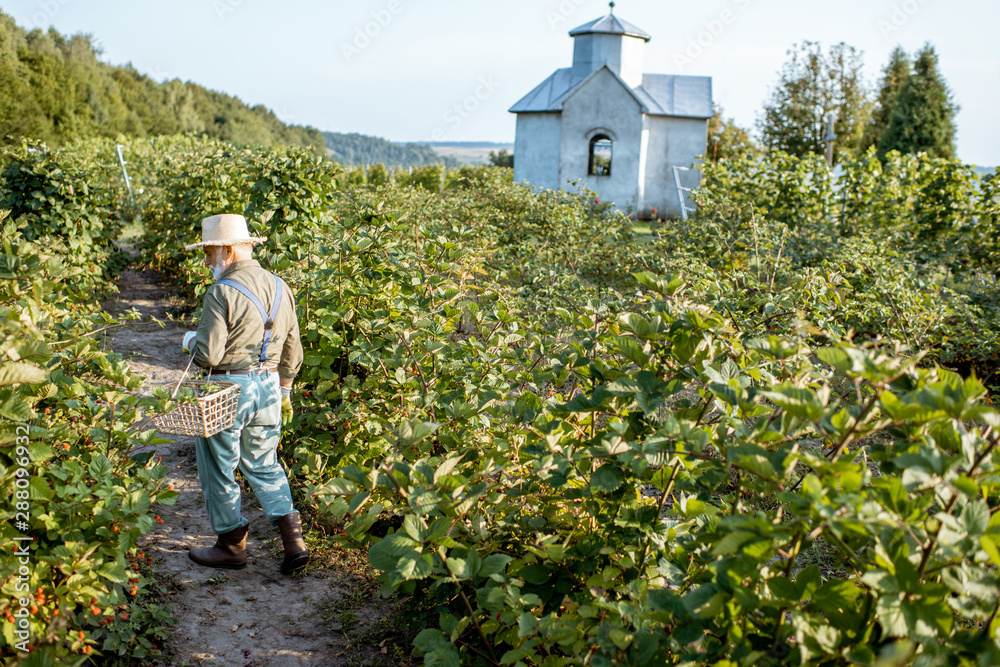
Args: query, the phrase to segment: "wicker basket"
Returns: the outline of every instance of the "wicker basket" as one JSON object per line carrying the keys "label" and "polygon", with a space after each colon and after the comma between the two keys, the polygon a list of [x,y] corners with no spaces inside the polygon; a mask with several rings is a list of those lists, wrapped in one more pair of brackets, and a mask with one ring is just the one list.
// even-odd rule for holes
{"label": "wicker basket", "polygon": [[[236,383],[212,381],[212,386],[219,386],[220,390],[198,398],[196,402],[182,405],[167,414],[158,416],[152,420],[153,427],[162,434],[193,436],[207,438],[233,425],[241,386]],[[181,385],[197,392],[209,383],[204,381],[186,381]]]}

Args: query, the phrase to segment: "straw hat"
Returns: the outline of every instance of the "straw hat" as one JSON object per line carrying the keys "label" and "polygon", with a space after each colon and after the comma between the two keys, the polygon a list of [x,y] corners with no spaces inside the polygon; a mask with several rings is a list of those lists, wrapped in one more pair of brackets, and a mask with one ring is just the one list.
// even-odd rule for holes
{"label": "straw hat", "polygon": [[223,214],[202,219],[202,242],[185,246],[185,251],[206,246],[229,246],[246,243],[257,244],[267,241],[265,237],[250,237],[246,220],[243,215],[233,214]]}

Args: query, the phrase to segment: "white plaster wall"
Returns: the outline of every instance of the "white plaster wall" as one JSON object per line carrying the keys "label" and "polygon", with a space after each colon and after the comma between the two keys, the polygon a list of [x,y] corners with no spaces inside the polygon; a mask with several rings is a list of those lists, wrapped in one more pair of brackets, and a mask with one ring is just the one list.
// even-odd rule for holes
{"label": "white plaster wall", "polygon": [[560,181],[560,113],[519,113],[517,117],[514,156],[514,182],[521,182],[526,180],[537,188],[557,190],[563,185]]}
{"label": "white plaster wall", "polygon": [[646,42],[638,38],[608,34],[590,34],[574,37],[574,54],[572,71],[574,76],[584,78],[606,65],[625,80],[634,89],[642,84],[644,49]]}
{"label": "white plaster wall", "polygon": [[[647,138],[643,198],[637,210],[640,217],[652,217],[655,208],[657,217],[682,217],[673,177],[672,166],[689,167],[695,164],[697,156],[705,154],[707,146],[707,120],[646,115],[643,123]],[[700,178],[697,171],[680,173],[682,187],[696,187]],[[688,193],[684,193],[687,206],[693,206]]]}
{"label": "white plaster wall", "polygon": [[[560,185],[566,189],[568,181],[581,180],[581,184],[598,194],[602,201],[614,202],[623,211],[634,203],[633,197],[637,196],[639,188],[640,155],[643,127],[643,116],[639,103],[608,70],[603,70],[568,98],[563,105],[560,147]],[[610,176],[588,176],[589,139],[601,130],[610,132],[614,141]]]}
{"label": "white plaster wall", "polygon": [[636,88],[642,85],[643,77],[644,58],[646,45],[645,40],[629,37],[623,37],[622,44],[621,67],[619,74],[630,87]]}

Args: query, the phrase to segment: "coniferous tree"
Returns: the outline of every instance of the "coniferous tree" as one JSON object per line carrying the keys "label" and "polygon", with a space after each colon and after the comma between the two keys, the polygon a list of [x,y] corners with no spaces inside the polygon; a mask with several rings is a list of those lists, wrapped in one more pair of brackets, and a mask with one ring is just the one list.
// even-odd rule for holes
{"label": "coniferous tree", "polygon": [[859,148],[862,153],[873,145],[877,145],[888,125],[892,110],[899,93],[911,74],[911,62],[909,56],[901,46],[896,46],[890,55],[889,62],[883,70],[883,74],[876,102]]}
{"label": "coniferous tree", "polygon": [[780,80],[757,123],[764,148],[779,149],[797,156],[813,153],[825,154],[829,114],[835,114],[835,131],[838,137],[835,147],[835,159],[845,154],[853,154],[859,145],[871,111],[871,105],[862,75],[862,53],[842,42],[832,46],[825,54],[819,43],[806,41],[800,46],[796,46],[789,50],[790,59],[783,67]]}
{"label": "coniferous tree", "polygon": [[888,124],[877,145],[881,157],[892,150],[897,150],[903,153],[925,152],[934,157],[954,158],[955,154],[955,130],[954,117],[958,110],[943,78],[938,69],[938,57],[932,45],[926,44],[918,54],[914,63],[913,71],[899,92],[891,111]]}

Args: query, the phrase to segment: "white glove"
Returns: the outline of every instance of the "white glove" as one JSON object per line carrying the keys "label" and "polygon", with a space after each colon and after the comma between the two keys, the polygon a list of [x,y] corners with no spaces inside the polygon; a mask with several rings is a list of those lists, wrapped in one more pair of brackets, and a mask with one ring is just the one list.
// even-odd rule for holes
{"label": "white glove", "polygon": [[189,331],[184,334],[182,345],[182,350],[186,353],[191,353],[191,345],[198,333],[194,331]]}

